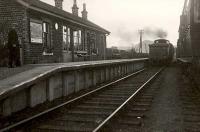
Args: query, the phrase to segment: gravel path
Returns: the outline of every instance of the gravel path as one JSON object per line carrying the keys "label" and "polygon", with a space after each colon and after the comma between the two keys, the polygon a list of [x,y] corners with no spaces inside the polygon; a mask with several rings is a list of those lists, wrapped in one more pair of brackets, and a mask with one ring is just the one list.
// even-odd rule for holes
{"label": "gravel path", "polygon": [[163,82],[154,101],[153,100],[152,109],[145,115],[147,115],[147,119],[145,121],[145,131],[150,132],[182,132],[183,124],[182,110],[181,103],[179,96],[179,88],[178,78],[180,74],[180,72],[177,68],[173,67],[169,67],[171,68],[167,68],[164,73]]}

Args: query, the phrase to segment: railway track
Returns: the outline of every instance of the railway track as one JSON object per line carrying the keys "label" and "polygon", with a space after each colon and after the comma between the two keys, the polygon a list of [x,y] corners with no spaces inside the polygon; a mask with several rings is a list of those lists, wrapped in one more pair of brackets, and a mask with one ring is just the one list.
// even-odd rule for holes
{"label": "railway track", "polygon": [[144,129],[146,116],[147,113],[151,108],[155,95],[157,94],[160,87],[161,81],[160,83],[161,78],[159,76],[159,79],[157,79],[149,86],[145,89],[141,90],[143,91],[139,93],[135,96],[134,96],[132,100],[130,100],[128,104],[122,109],[109,121],[101,128],[100,127],[100,131],[113,132],[138,132],[147,131]]}
{"label": "railway track", "polygon": [[[15,131],[19,130],[26,131],[49,131],[85,131],[94,131],[92,132],[100,131],[105,129],[109,130],[110,129],[109,125],[113,123],[114,118],[118,121],[121,114],[125,110],[129,111],[125,113],[129,116],[128,119],[131,118],[134,120],[129,120],[128,124],[142,125],[141,119],[144,115],[142,112],[146,111],[149,106],[153,98],[152,90],[148,91],[142,90],[151,83],[159,74],[164,68],[151,68],[146,70],[138,72],[114,82],[110,83],[84,95],[65,103],[44,112],[12,125],[2,129],[0,131],[4,131],[11,130]],[[121,123],[123,125],[123,119]],[[131,101],[134,99],[134,102]],[[131,112],[135,111],[136,113]]]}

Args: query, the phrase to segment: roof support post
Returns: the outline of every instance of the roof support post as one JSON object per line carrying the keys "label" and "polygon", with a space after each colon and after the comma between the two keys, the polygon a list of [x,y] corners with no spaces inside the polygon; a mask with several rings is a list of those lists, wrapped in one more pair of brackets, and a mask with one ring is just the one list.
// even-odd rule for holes
{"label": "roof support post", "polygon": [[74,34],[73,36],[74,29],[70,28],[70,47],[71,51],[72,55],[71,53],[72,57],[72,62],[74,62],[75,61],[74,56]]}

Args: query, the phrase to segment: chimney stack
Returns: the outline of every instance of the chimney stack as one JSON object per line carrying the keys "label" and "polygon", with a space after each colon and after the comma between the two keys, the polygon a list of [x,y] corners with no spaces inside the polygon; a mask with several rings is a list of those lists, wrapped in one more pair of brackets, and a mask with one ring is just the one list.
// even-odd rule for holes
{"label": "chimney stack", "polygon": [[87,17],[88,13],[86,9],[86,4],[84,3],[83,5],[82,18],[86,20],[87,20]]}
{"label": "chimney stack", "polygon": [[63,9],[63,0],[55,0],[55,7],[60,8],[58,9]]}
{"label": "chimney stack", "polygon": [[74,0],[74,3],[72,9],[72,14],[78,16],[78,9],[80,8],[78,8],[76,0]]}

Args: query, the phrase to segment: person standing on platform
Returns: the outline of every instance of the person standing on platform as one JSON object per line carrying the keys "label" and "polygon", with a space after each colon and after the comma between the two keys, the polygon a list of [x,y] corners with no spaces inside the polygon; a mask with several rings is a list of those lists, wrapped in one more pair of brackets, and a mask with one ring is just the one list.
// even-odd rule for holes
{"label": "person standing on platform", "polygon": [[13,67],[20,66],[20,50],[18,38],[17,32],[13,29],[9,32],[8,37],[8,51],[9,63],[9,67],[11,68]]}

